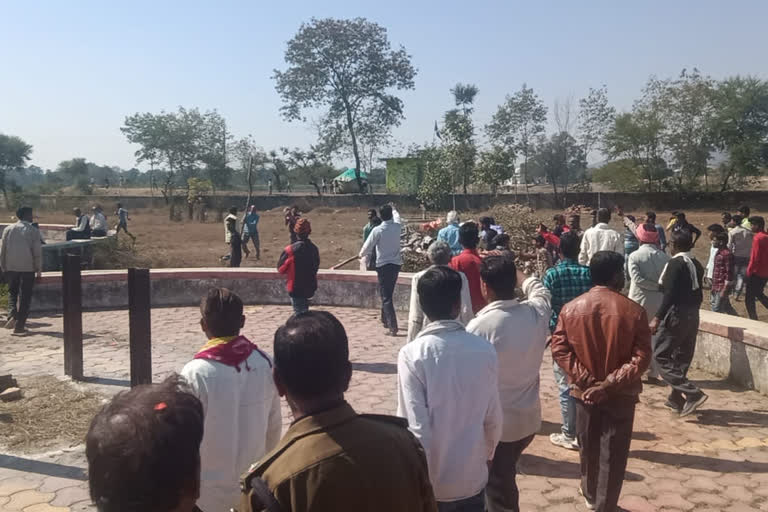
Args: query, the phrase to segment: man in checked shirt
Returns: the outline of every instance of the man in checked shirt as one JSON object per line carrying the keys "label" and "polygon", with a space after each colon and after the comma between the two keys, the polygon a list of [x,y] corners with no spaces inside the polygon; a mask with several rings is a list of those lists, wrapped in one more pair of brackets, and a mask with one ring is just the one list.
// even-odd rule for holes
{"label": "man in checked shirt", "polygon": [[[580,248],[580,238],[573,230],[562,235],[559,248],[561,255],[561,260],[556,266],[549,269],[543,280],[543,284],[551,293],[552,314],[549,325],[551,333],[557,325],[559,313],[564,305],[592,288],[592,279],[589,267],[578,264],[578,259]],[[559,389],[559,397],[562,419],[562,432],[550,434],[550,439],[553,444],[572,450],[578,450],[576,437],[574,400],[571,396],[567,377],[561,368],[555,362],[553,366],[556,381]]]}

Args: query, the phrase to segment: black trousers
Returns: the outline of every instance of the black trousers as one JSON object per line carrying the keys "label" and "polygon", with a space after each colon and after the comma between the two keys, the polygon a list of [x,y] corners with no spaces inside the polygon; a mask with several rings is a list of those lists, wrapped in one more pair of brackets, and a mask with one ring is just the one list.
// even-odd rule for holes
{"label": "black trousers", "polygon": [[520,440],[512,442],[500,442],[497,446],[491,465],[486,491],[486,508],[488,512],[519,512],[519,492],[516,482],[517,464],[521,455],[534,439],[535,433]]}
{"label": "black trousers", "polygon": [[239,233],[232,233],[230,240],[230,267],[240,267],[242,259],[242,241]]}
{"label": "black trousers", "polygon": [[580,400],[575,400],[576,416],[576,428],[580,451],[581,489],[586,499],[595,505],[596,510],[600,512],[612,512],[616,510],[623,483],[632,435],[635,406],[632,396],[609,400],[599,405],[588,405]]}
{"label": "black trousers", "polygon": [[750,319],[756,320],[758,319],[756,311],[756,300],[759,300],[762,305],[766,308],[768,308],[768,296],[766,296],[764,289],[768,282],[768,278],[763,278],[755,275],[747,276],[745,296],[745,305]]}
{"label": "black trousers", "polygon": [[66,232],[66,240],[68,241],[72,240],[91,239],[91,230],[80,231],[76,231],[71,229]]}
{"label": "black trousers", "polygon": [[689,308],[682,310],[673,305],[660,325],[658,333],[653,339],[653,355],[660,375],[673,389],[670,400],[680,404],[684,394],[686,399],[699,397],[701,393],[700,389],[688,380],[687,374],[694,355],[699,324],[699,309]]}
{"label": "black trousers", "polygon": [[12,272],[10,271],[5,273],[9,288],[9,318],[16,318],[16,330],[23,330],[26,324],[29,313],[35,279],[35,272]]}
{"label": "black trousers", "polygon": [[381,314],[382,324],[392,332],[398,331],[398,324],[393,302],[393,295],[398,276],[401,266],[394,264],[386,264],[376,268],[378,279],[379,289],[382,303],[381,310]]}

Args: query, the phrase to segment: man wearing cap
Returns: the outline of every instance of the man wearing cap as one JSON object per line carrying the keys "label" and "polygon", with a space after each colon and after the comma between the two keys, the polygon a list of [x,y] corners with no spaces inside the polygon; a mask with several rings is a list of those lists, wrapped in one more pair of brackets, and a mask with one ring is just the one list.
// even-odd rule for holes
{"label": "man wearing cap", "polygon": [[296,314],[308,311],[309,307],[309,299],[312,298],[317,288],[317,274],[320,264],[319,251],[317,247],[309,238],[311,231],[311,225],[308,219],[299,218],[295,224],[294,231],[297,241],[286,247],[280,256],[277,266],[278,271],[288,277],[286,287],[291,299],[291,303]]}

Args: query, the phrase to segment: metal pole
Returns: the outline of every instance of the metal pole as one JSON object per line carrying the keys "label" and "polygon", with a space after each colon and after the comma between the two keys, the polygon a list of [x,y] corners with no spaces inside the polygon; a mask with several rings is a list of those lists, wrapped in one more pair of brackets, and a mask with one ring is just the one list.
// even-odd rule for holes
{"label": "metal pole", "polygon": [[65,374],[77,380],[83,380],[83,346],[82,323],[82,300],[80,256],[75,254],[67,254],[64,258],[62,276],[63,321],[64,333],[64,368]]}
{"label": "metal pole", "polygon": [[141,269],[129,268],[128,273],[129,315],[130,378],[132,387],[142,384],[150,384],[152,380],[151,357],[151,315],[150,278],[148,269]]}

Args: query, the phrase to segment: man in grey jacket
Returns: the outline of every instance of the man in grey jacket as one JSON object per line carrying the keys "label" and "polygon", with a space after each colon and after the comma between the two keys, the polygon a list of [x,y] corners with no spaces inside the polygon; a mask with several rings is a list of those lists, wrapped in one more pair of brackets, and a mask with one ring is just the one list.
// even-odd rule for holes
{"label": "man in grey jacket", "polygon": [[33,217],[32,207],[23,206],[17,210],[18,222],[8,227],[3,231],[0,249],[0,267],[9,286],[9,318],[4,327],[14,330],[12,335],[21,336],[26,334],[26,323],[30,308],[33,288],[35,279],[40,277],[42,269],[42,246],[40,234],[37,228],[32,225]]}

